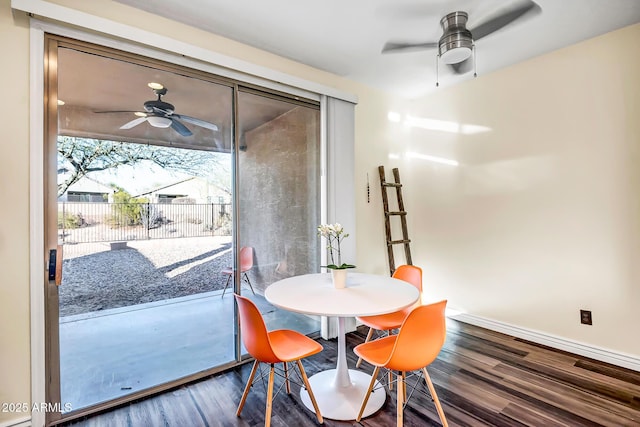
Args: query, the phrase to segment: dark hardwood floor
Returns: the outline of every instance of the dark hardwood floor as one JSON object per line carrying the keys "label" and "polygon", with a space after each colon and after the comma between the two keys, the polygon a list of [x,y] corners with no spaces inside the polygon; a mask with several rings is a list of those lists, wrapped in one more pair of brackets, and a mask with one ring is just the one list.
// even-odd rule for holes
{"label": "dark hardwood floor", "polygon": [[[505,335],[448,319],[447,341],[437,360],[428,368],[450,426],[640,426],[640,373],[558,351]],[[94,416],[70,422],[69,426],[97,427],[178,426],[259,426],[264,424],[264,390],[258,386],[250,394],[241,417],[234,416],[251,364],[241,367],[177,389]],[[290,397],[282,392],[274,400],[272,426],[318,426],[313,414],[302,405],[298,395],[298,388],[294,388]],[[405,409],[405,426],[441,425],[431,398],[415,393]],[[326,426],[395,426],[395,391],[388,395],[385,406],[377,413],[359,423],[325,420]],[[335,366],[336,340],[320,341],[325,348],[323,352],[302,361],[309,375]],[[364,341],[364,329],[348,335],[347,344],[350,368],[355,365],[356,358],[350,349]],[[370,366],[363,365],[363,369],[371,371]]]}

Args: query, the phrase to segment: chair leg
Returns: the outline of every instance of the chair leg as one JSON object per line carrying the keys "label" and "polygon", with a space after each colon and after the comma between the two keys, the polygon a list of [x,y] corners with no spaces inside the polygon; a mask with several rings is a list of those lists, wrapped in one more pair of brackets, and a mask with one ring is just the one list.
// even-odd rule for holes
{"label": "chair leg", "polygon": [[323,418],[322,416],[316,400],[309,383],[308,378],[302,364],[300,360],[296,360],[297,364],[299,370],[301,374],[302,379],[314,408],[319,424],[323,424]]}
{"label": "chair leg", "polygon": [[251,283],[246,272],[244,273],[244,277],[249,285],[251,290],[254,296],[255,295],[256,295]]}
{"label": "chair leg", "polygon": [[405,387],[404,380],[404,372],[398,372],[397,377],[397,427],[403,426],[403,413],[405,396],[404,391]]}
{"label": "chair leg", "polygon": [[267,394],[266,410],[265,415],[265,427],[270,427],[272,408],[273,395],[274,381],[274,375],[275,369],[274,364],[270,364],[270,369]]}
{"label": "chair leg", "polygon": [[357,417],[356,418],[356,422],[359,422],[361,420],[362,416],[367,404],[371,393],[378,375],[380,367],[376,366],[372,374],[372,378],[368,389],[365,395],[364,399]]}
{"label": "chair leg", "polygon": [[[388,370],[388,374],[387,372],[388,377],[389,391],[392,391],[393,389],[393,375],[391,370]],[[387,336],[390,336],[391,334],[391,330],[387,331]]]}
{"label": "chair leg", "polygon": [[290,386],[289,375],[287,362],[283,362],[284,372],[285,379],[285,383],[286,393],[289,394],[291,393]]}
{"label": "chair leg", "polygon": [[[374,330],[373,328],[369,328],[369,330],[366,338],[364,342],[364,343],[369,342],[373,334]],[[362,362],[362,358],[359,358],[355,366],[357,367],[355,368],[359,368]]]}
{"label": "chair leg", "polygon": [[234,275],[230,274],[229,274],[226,281],[225,286],[223,290],[222,296],[220,297],[224,297],[224,295],[228,286],[232,276]]}
{"label": "chair leg", "polygon": [[245,387],[242,397],[236,412],[236,416],[240,416],[242,410],[249,392],[252,385],[253,381],[255,375],[260,362],[257,360],[255,360],[248,380]]}
{"label": "chair leg", "polygon": [[425,381],[428,387],[433,399],[439,416],[442,423],[443,427],[448,427],[448,425],[444,412],[442,408],[434,387],[429,375],[425,366],[422,370],[425,378]]}
{"label": "chair leg", "polygon": [[406,388],[406,372],[403,371],[402,374],[402,379],[404,387],[403,388],[404,392],[403,393],[403,402],[405,402],[407,401]]}

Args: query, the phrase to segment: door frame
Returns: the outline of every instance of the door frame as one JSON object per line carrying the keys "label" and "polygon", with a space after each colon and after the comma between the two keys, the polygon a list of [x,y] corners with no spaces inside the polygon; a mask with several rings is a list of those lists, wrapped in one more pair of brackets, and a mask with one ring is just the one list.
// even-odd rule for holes
{"label": "door frame", "polygon": [[[353,190],[354,186],[353,162],[354,158],[354,140],[353,107],[357,99],[352,95],[341,93],[334,89],[255,66],[253,75],[240,71],[230,71],[204,59],[205,63],[187,58],[203,55],[185,55],[180,52],[186,48],[199,52],[203,49],[180,42],[180,49],[175,49],[176,54],[158,51],[135,42],[125,42],[49,22],[30,18],[30,137],[29,141],[30,187],[30,235],[30,258],[31,380],[31,402],[39,404],[47,401],[46,357],[48,341],[45,314],[48,250],[45,246],[45,207],[44,144],[45,133],[44,122],[46,105],[44,81],[45,72],[44,55],[44,33],[49,33],[156,58],[160,60],[253,84],[297,96],[319,101],[321,105],[322,222],[339,220],[351,227],[354,238],[345,246],[345,250],[352,252],[355,260],[355,211]],[[327,119],[328,110],[327,103],[328,98],[351,105],[350,123],[345,132],[336,131],[336,121]],[[35,426],[44,426],[49,421],[46,412],[35,411],[31,415],[31,423]],[[119,23],[104,20],[94,29],[117,35],[118,31],[109,31],[108,27],[124,27]],[[332,154],[331,159],[341,159],[341,166],[352,166],[338,168],[326,157],[329,149]],[[345,206],[345,212],[336,212],[335,208],[327,210],[327,202],[332,206]],[[167,38],[135,29],[146,34],[148,38]],[[83,27],[88,25],[79,18],[73,24]],[[319,92],[310,92],[300,87],[318,88]],[[240,60],[240,66],[231,68],[242,70],[247,65]],[[267,79],[275,74],[279,79],[275,81]],[[290,86],[279,82],[291,82]],[[330,98],[325,95],[336,96],[340,98]],[[215,58],[221,57],[211,52]]]}

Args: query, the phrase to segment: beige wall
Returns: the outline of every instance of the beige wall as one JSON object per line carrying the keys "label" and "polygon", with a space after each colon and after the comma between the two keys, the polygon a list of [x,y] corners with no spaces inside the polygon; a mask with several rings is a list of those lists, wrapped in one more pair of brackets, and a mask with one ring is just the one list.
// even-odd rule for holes
{"label": "beige wall", "polygon": [[[3,160],[0,169],[0,199],[2,203],[0,210],[0,265],[2,272],[0,279],[0,402],[30,402],[30,368],[29,269],[29,150],[29,130],[28,125],[29,103],[29,56],[28,20],[23,16],[12,18],[8,0],[1,0],[0,5],[0,54],[2,58],[0,73],[2,84],[2,101],[0,105],[0,115],[3,119],[0,141],[0,152]],[[21,418],[28,414],[0,412],[0,421],[15,418]]]}
{"label": "beige wall", "polygon": [[[435,298],[449,298],[450,306],[471,314],[640,357],[637,316],[640,311],[640,123],[640,25],[635,25],[531,60],[442,91],[409,104],[402,113],[420,117],[488,127],[488,132],[467,135],[415,128],[406,129],[402,144],[379,143],[403,158],[396,162],[404,177],[415,263],[425,268],[425,290]],[[459,167],[406,158],[407,151],[458,160]],[[593,310],[593,326],[580,325],[579,309]]]}
{"label": "beige wall", "polygon": [[[452,306],[479,315],[640,357],[640,343],[634,339],[634,314],[640,307],[638,268],[632,263],[638,255],[638,170],[640,61],[634,41],[640,39],[640,26],[631,27],[462,84],[415,102],[398,100],[336,76],[108,1],[58,0],[60,4],[154,32],[160,29],[184,41],[355,94],[360,98],[356,111],[356,162],[355,167],[358,270],[383,274],[387,271],[377,166],[400,167],[405,193],[414,261],[425,268],[425,288],[432,298],[448,297]],[[29,351],[29,155],[29,46],[28,21],[22,13],[12,16],[9,0],[0,0],[0,53],[1,57],[3,137],[0,141],[5,160],[0,171],[0,257],[3,269],[0,298],[0,401],[30,402]],[[491,132],[469,136],[406,128],[387,120],[388,110],[421,116],[491,127]],[[450,167],[404,157],[408,151],[458,159],[460,167]],[[594,310],[594,327],[584,327],[577,323],[579,307]],[[0,423],[22,415],[0,413]],[[366,200],[367,173],[371,189],[371,203]]]}

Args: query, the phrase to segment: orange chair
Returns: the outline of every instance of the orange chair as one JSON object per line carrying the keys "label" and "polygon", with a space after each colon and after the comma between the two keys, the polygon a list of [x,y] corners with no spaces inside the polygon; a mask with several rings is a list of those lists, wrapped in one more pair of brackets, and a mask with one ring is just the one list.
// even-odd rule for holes
{"label": "orange chair", "polygon": [[[235,298],[238,306],[242,339],[245,347],[250,355],[256,359],[253,366],[235,416],[240,416],[250,389],[254,383],[254,378],[260,363],[266,363],[270,365],[267,393],[265,420],[265,426],[270,426],[274,383],[274,377],[276,373],[284,377],[287,394],[290,394],[290,381],[287,363],[295,361],[297,365],[300,375],[315,410],[316,416],[320,424],[324,422],[300,359],[319,353],[323,348],[319,343],[298,332],[291,330],[276,330],[268,332],[261,314],[253,302],[247,298],[236,294]],[[282,372],[275,370],[276,363],[283,363],[284,368]],[[265,377],[261,370],[260,376],[257,380]]]}
{"label": "orange chair", "polygon": [[[415,306],[421,304],[418,301],[415,305],[396,312],[380,315],[361,317],[357,318],[361,323],[369,327],[369,331],[365,340],[365,343],[370,341],[375,330],[386,331],[390,333],[391,330],[399,328],[407,316]],[[394,272],[392,277],[405,281],[415,286],[421,294],[422,291],[422,268],[411,265],[400,265]],[[355,365],[358,369],[363,361],[360,357]]]}
{"label": "orange chair", "polygon": [[406,373],[419,370],[423,375],[443,426],[449,426],[432,382],[426,368],[430,364],[436,359],[445,341],[446,331],[445,311],[447,300],[440,302],[416,307],[406,318],[397,335],[392,335],[358,345],[354,348],[354,352],[361,358],[374,366],[371,382],[356,420],[360,421],[381,367],[397,373],[397,426],[403,425],[403,410],[406,399],[405,385]]}
{"label": "orange chair", "polygon": [[[255,292],[250,281],[248,276],[246,272],[250,270],[253,266],[253,247],[240,247],[240,262],[241,280],[244,279],[248,283],[251,290],[255,296]],[[220,273],[228,276],[225,285],[222,295],[223,298],[224,295],[234,273],[233,267],[228,267],[220,271],[222,272]]]}

